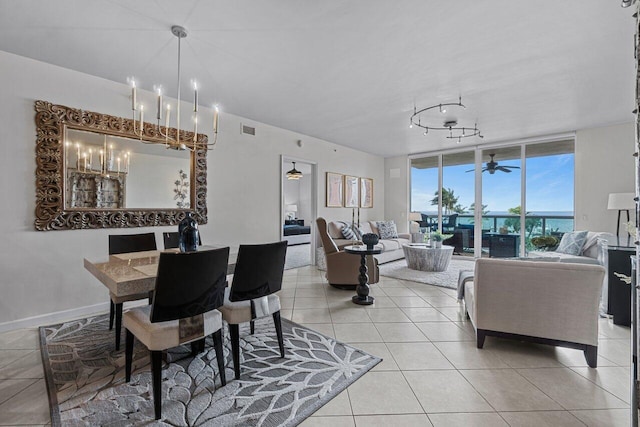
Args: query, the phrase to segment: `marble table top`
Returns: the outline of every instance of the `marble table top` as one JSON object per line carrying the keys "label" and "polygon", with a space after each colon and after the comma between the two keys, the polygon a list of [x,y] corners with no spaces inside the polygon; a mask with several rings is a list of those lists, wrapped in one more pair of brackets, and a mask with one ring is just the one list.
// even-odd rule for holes
{"label": "marble table top", "polygon": [[[84,267],[116,296],[120,297],[148,292],[154,289],[160,252],[176,252],[177,248],[164,251],[148,251],[110,255],[107,261],[92,261],[84,258]],[[233,274],[237,257],[237,250],[229,253],[229,262],[227,274]],[[203,246],[198,250],[216,249],[223,246]]]}

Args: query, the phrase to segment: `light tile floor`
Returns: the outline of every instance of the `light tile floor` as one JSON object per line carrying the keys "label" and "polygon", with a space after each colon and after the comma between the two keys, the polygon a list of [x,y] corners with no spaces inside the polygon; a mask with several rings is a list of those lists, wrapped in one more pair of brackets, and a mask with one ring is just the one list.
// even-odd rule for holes
{"label": "light tile floor", "polygon": [[[581,351],[488,338],[482,351],[475,348],[472,325],[465,319],[464,308],[455,300],[455,291],[416,283],[383,277],[371,290],[377,302],[368,308],[351,303],[352,292],[335,289],[326,284],[321,272],[311,266],[286,271],[281,294],[283,316],[381,357],[385,360],[302,423],[303,427],[328,426],[559,426],[628,426],[629,422],[630,329],[613,325],[610,319],[601,319],[598,369],[588,369]],[[49,410],[36,329],[27,329],[0,334],[0,425],[50,425]]]}

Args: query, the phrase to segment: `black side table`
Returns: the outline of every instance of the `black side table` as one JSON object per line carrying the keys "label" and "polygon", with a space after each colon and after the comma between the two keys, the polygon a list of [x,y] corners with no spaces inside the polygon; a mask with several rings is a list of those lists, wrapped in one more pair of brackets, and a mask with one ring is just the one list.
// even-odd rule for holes
{"label": "black side table", "polygon": [[343,250],[347,253],[361,256],[361,260],[358,279],[359,283],[356,288],[357,295],[352,297],[352,302],[361,305],[370,305],[374,303],[374,297],[369,296],[370,288],[368,281],[366,258],[367,255],[381,254],[381,248],[375,246],[370,250],[366,246],[362,245],[360,246],[346,246]]}
{"label": "black side table", "polygon": [[623,241],[621,245],[608,245],[608,313],[613,315],[613,323],[619,325],[630,326],[631,322],[631,286],[623,281],[614,273],[631,276],[631,256],[635,255],[635,247],[625,246]]}

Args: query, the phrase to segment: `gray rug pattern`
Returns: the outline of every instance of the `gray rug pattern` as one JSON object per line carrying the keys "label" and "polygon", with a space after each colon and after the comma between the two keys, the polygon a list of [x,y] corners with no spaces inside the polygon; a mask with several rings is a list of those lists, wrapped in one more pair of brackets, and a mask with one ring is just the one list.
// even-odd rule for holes
{"label": "gray rug pattern", "polygon": [[248,327],[241,327],[241,379],[234,380],[228,334],[225,327],[225,355],[227,386],[221,387],[212,341],[208,337],[206,350],[194,358],[190,353],[190,347],[184,346],[168,351],[162,374],[162,420],[154,421],[150,364],[147,349],[137,342],[134,348],[133,374],[129,384],[124,381],[125,369],[124,348],[115,352],[113,332],[108,330],[108,314],[40,328],[42,355],[50,401],[53,426],[261,426],[296,426],[382,360],[282,318],[286,357],[280,358],[272,318],[256,320],[255,334],[250,336]]}
{"label": "gray rug pattern", "polygon": [[293,245],[287,247],[287,252],[285,262],[285,269],[290,269],[310,265],[311,261],[311,246],[308,242],[307,244]]}
{"label": "gray rug pattern", "polygon": [[458,275],[461,270],[474,270],[475,263],[473,257],[468,260],[463,258],[452,258],[446,271],[440,272],[428,272],[408,269],[405,259],[395,261],[379,265],[379,271],[380,275],[393,278],[412,281],[427,284],[454,289],[457,289]]}

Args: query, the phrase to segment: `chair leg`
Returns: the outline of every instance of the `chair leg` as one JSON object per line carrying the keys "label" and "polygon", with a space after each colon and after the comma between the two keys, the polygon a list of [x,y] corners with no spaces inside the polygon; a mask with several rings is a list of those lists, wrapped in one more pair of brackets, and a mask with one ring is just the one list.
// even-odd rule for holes
{"label": "chair leg", "polygon": [[273,318],[276,330],[277,337],[281,356],[283,359],[285,356],[285,352],[283,338],[281,320],[280,311],[276,311],[278,312],[273,313]]}
{"label": "chair leg", "polygon": [[239,324],[229,324],[229,328],[230,336],[232,347],[232,352],[234,368],[235,376],[235,380],[240,379],[240,361],[239,330]]}
{"label": "chair leg", "polygon": [[112,330],[114,321],[115,309],[113,301],[110,300],[110,304],[109,323],[109,330]]}
{"label": "chair leg", "polygon": [[120,304],[115,304],[115,325],[116,329],[115,334],[115,343],[116,351],[120,350],[121,330],[122,321],[123,303],[118,303]]}
{"label": "chair leg", "polygon": [[589,367],[592,368],[597,368],[597,346],[593,346],[587,345],[584,351],[585,358]]}
{"label": "chair leg", "polygon": [[133,347],[134,343],[134,335],[129,330],[125,328],[126,334],[125,351],[126,373],[126,380],[127,384],[130,381],[132,366]]}
{"label": "chair leg", "polygon": [[223,347],[223,332],[221,328],[219,330],[213,333],[213,339],[217,362],[221,380],[222,387],[226,385],[226,379],[224,358]]}
{"label": "chair leg", "polygon": [[152,305],[153,301],[154,292],[153,290],[148,292],[148,304],[151,305]]}
{"label": "chair leg", "polygon": [[476,330],[477,346],[478,349],[482,349],[483,347],[486,335],[484,331],[480,329]]}
{"label": "chair leg", "polygon": [[151,351],[152,373],[153,394],[154,400],[155,419],[157,420],[161,418],[162,390],[162,351]]}
{"label": "chair leg", "polygon": [[254,320],[251,320],[250,323],[250,334],[253,335],[254,335],[255,331],[255,324]]}

